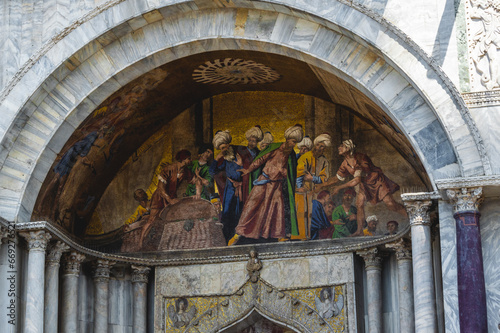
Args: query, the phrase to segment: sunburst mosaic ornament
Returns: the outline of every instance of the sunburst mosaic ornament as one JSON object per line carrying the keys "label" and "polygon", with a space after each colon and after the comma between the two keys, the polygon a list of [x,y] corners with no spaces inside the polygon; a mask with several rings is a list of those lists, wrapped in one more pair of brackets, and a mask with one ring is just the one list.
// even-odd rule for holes
{"label": "sunburst mosaic ornament", "polygon": [[273,69],[264,65],[251,60],[225,58],[206,62],[193,72],[193,79],[197,82],[208,84],[259,84],[275,82],[280,78],[280,75]]}

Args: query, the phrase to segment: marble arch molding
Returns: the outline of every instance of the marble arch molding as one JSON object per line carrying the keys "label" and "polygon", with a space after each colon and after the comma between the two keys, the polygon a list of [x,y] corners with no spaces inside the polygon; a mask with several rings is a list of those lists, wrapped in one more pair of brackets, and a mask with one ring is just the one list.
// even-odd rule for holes
{"label": "marble arch molding", "polygon": [[305,62],[315,69],[326,90],[333,96],[332,77],[340,78],[363,93],[389,116],[403,132],[422,162],[432,182],[440,178],[489,174],[491,170],[480,137],[460,96],[448,78],[421,50],[398,30],[376,16],[341,1],[332,1],[326,10],[318,11],[320,0],[310,0],[307,6],[293,8],[283,5],[285,1],[266,2],[241,0],[227,8],[221,2],[191,1],[157,1],[155,6],[143,1],[110,1],[100,6],[65,30],[35,55],[17,74],[0,96],[0,111],[6,125],[0,128],[2,143],[0,176],[3,186],[0,193],[0,215],[9,220],[28,221],[42,183],[58,153],[78,125],[107,97],[137,77],[171,61],[195,54],[219,50],[254,50],[286,56]]}

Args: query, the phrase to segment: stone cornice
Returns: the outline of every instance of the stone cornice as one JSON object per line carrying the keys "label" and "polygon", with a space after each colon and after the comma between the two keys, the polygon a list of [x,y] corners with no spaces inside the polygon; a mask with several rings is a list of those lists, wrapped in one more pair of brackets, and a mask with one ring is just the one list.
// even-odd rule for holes
{"label": "stone cornice", "polygon": [[405,193],[401,194],[401,198],[404,202],[407,201],[414,201],[431,200],[435,200],[442,199],[442,197],[438,192],[434,191],[435,192],[423,192],[409,193]]}
{"label": "stone cornice", "polygon": [[[54,239],[58,239],[69,245],[72,251],[77,251],[88,257],[108,260],[120,263],[134,264],[140,266],[175,266],[197,264],[209,264],[241,261],[247,262],[249,249],[255,248],[259,253],[259,258],[263,260],[285,258],[296,258],[308,256],[325,255],[353,252],[367,248],[379,246],[392,242],[408,234],[411,226],[407,225],[394,235],[351,238],[288,243],[288,242],[257,245],[239,246],[228,248],[215,248],[196,250],[183,250],[155,253],[145,254],[140,257],[104,253],[84,247],[71,237],[63,230],[45,221],[39,222],[24,222],[16,224],[16,229],[20,231],[45,229],[52,234]],[[0,224],[7,223],[0,219]]]}
{"label": "stone cornice", "polygon": [[435,181],[436,186],[441,190],[451,189],[455,188],[472,187],[500,186],[500,175],[492,175],[490,176],[470,177],[466,178],[462,178],[440,179]]}

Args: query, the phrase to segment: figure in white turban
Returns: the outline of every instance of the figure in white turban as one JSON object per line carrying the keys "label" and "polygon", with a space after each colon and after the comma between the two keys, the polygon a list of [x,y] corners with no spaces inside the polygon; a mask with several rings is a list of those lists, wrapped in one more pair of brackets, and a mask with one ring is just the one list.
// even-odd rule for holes
{"label": "figure in white turban", "polygon": [[313,143],[310,137],[306,135],[306,137],[305,135],[302,141],[297,144],[297,148],[299,149],[299,153],[296,154],[296,158],[297,160],[305,153],[311,150],[313,146]]}
{"label": "figure in white turban", "polygon": [[[234,146],[235,153],[240,155],[242,160],[242,165],[245,169],[249,167],[256,157],[261,151],[257,148],[258,143],[262,141],[264,134],[260,126],[258,124],[246,131],[245,136],[248,142],[247,146]],[[250,190],[248,185],[249,183],[249,175],[244,175],[242,181],[242,203],[244,203],[248,197]]]}
{"label": "figure in white turban", "polygon": [[295,198],[297,210],[297,219],[299,235],[291,237],[292,239],[305,240],[310,239],[311,217],[313,205],[313,193],[315,184],[320,184],[326,181],[329,175],[329,164],[324,155],[326,147],[331,147],[331,138],[329,134],[325,133],[315,137],[313,149],[306,152],[298,159],[297,170],[296,191]]}
{"label": "figure in white turban", "polygon": [[298,234],[294,198],[294,189],[296,174],[296,163],[294,149],[295,145],[303,139],[302,125],[296,125],[285,130],[285,143],[272,143],[260,154],[248,168],[242,170],[243,174],[252,174],[251,179],[255,179],[252,183],[251,192],[245,204],[237,227],[235,236],[231,239],[228,245],[232,245],[241,238],[257,240],[262,239],[280,239]]}
{"label": "figure in white turban", "polygon": [[341,190],[353,186],[357,193],[356,199],[357,217],[358,229],[351,236],[363,236],[363,224],[365,220],[365,212],[364,207],[366,202],[373,204],[384,202],[389,209],[407,217],[406,209],[400,204],[394,200],[393,195],[399,189],[399,185],[395,183],[386,176],[379,167],[375,166],[371,160],[366,154],[355,152],[355,145],[352,140],[345,140],[338,148],[339,155],[343,156],[344,160],[337,172],[336,177],[333,177],[328,181],[317,187],[325,187],[333,185],[341,181],[345,181],[347,177],[351,176],[354,178],[339,186],[335,186],[332,192],[332,196],[336,194]]}
{"label": "figure in white turban", "polygon": [[274,142],[274,138],[271,133],[271,132],[268,131],[264,133],[263,139],[259,144],[261,151],[267,148],[269,145],[270,144]]}

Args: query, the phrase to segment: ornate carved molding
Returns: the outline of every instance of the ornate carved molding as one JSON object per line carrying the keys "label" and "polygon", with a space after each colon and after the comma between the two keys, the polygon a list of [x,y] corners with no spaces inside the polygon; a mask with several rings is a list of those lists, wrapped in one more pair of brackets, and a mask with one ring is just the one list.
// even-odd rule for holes
{"label": "ornate carved molding", "polygon": [[435,181],[435,182],[439,190],[453,189],[465,187],[479,187],[492,186],[496,186],[500,185],[500,175],[490,175],[492,176],[471,177],[467,178],[463,178],[441,179]]}
{"label": "ornate carved molding", "polygon": [[401,194],[401,197],[403,201],[410,201],[431,200],[435,200],[442,199],[442,196],[436,191],[432,192],[425,192],[409,193],[405,193]]}
{"label": "ornate carved molding", "polygon": [[115,262],[107,260],[99,259],[94,262],[93,278],[95,282],[106,282],[109,280],[111,268],[117,263]]}
{"label": "ornate carved molding", "polygon": [[430,225],[430,215],[428,210],[432,203],[430,200],[418,200],[414,201],[403,201],[409,217],[411,226],[422,225]]}
{"label": "ornate carved molding", "polygon": [[133,265],[131,267],[133,272],[132,275],[132,282],[135,283],[148,283],[148,276],[151,269],[150,267]]}
{"label": "ornate carved molding", "polygon": [[[158,260],[158,254],[154,254],[153,258],[141,257],[137,257],[105,253],[87,248],[79,244],[73,237],[56,225],[43,221],[37,222],[24,222],[16,224],[16,229],[26,231],[44,229],[52,234],[57,238],[70,245],[71,249],[92,257],[140,266],[172,266],[198,264],[209,264],[229,262],[244,261],[248,261],[248,254],[242,251],[238,251],[238,246],[230,250],[224,249],[225,253],[211,256],[190,251],[193,254],[189,256],[182,256],[170,255]],[[394,241],[409,233],[411,225],[407,225],[394,235],[380,236],[375,236],[359,241],[354,238],[333,240],[324,240],[312,242],[305,248],[291,247],[284,243],[268,244],[265,245],[266,251],[259,252],[259,258],[264,259],[297,258],[302,257],[352,252],[366,248],[383,245],[386,243]],[[0,220],[0,224],[6,224],[5,221]],[[261,248],[257,244],[256,249]]]}
{"label": "ornate carved molding", "polygon": [[61,257],[64,252],[68,252],[71,248],[66,244],[65,243],[60,241],[56,241],[56,242],[49,245],[48,253],[47,254],[46,261],[47,265],[54,266],[59,266]]}
{"label": "ornate carved molding", "polygon": [[45,252],[46,249],[49,241],[51,239],[51,235],[45,231],[43,230],[37,230],[39,231],[21,232],[20,235],[25,238],[28,244],[29,251],[36,251]]}
{"label": "ornate carved molding", "polygon": [[491,106],[500,106],[500,90],[494,90],[492,91],[486,91],[466,93],[462,93],[465,102],[469,108],[475,108]]}
{"label": "ornate carved molding", "polygon": [[355,252],[364,259],[365,264],[365,268],[367,271],[373,269],[380,270],[381,268],[382,257],[378,254],[378,249],[379,248],[376,247],[363,250],[362,250]]}
{"label": "ornate carved molding", "polygon": [[411,246],[411,242],[405,238],[401,238],[401,239],[395,242],[385,244],[386,248],[389,248],[394,250],[396,254],[396,257],[398,261],[407,260],[412,260]]}
{"label": "ornate carved molding", "polygon": [[80,271],[80,268],[81,264],[85,258],[85,255],[82,254],[75,251],[66,254],[64,260],[64,274],[67,275],[74,275],[78,276]]}
{"label": "ornate carved molding", "polygon": [[468,188],[463,187],[459,189],[448,189],[446,192],[448,197],[453,205],[454,213],[459,213],[469,211],[479,211],[479,206],[483,200],[483,196],[482,187]]}

